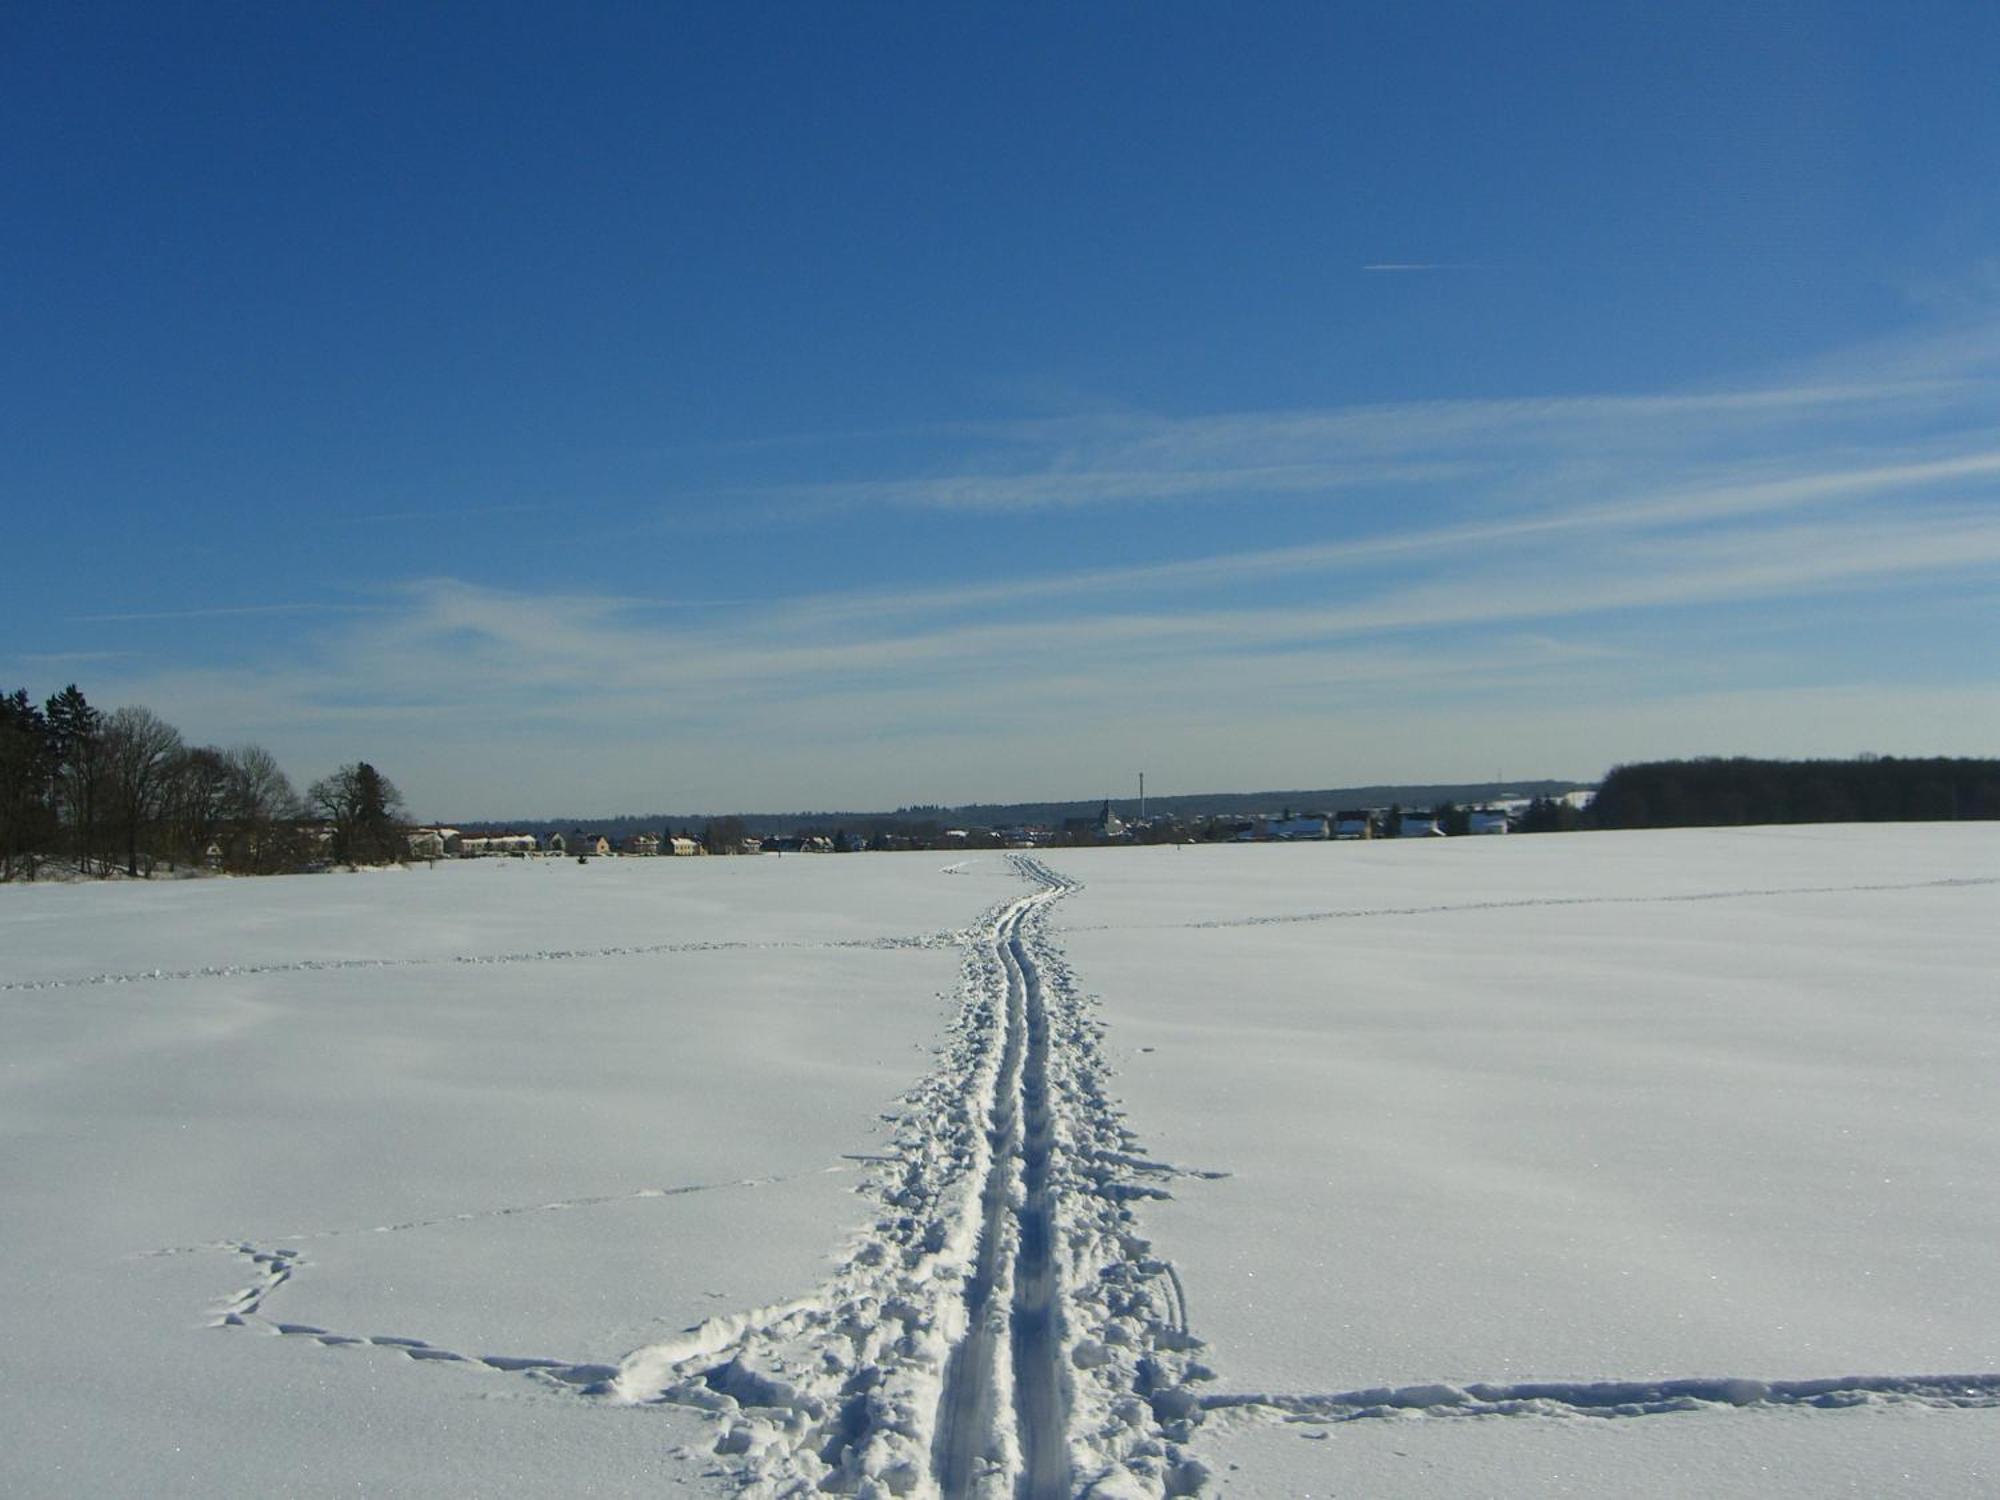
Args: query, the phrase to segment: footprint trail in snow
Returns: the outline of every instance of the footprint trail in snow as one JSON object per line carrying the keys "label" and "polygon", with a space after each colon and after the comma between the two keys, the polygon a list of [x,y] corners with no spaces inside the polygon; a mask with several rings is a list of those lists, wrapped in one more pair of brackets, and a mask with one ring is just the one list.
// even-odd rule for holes
{"label": "footprint trail in snow", "polygon": [[[877,1212],[825,1284],[789,1302],[711,1320],[612,1362],[456,1352],[399,1334],[350,1335],[273,1319],[264,1307],[309,1265],[301,1251],[236,1241],[153,1253],[229,1250],[253,1267],[255,1280],[218,1307],[216,1325],[532,1380],[550,1390],[619,1404],[697,1407],[715,1419],[714,1451],[746,1494],[775,1497],[827,1494],[948,1500],[1153,1500],[1205,1491],[1210,1473],[1186,1447],[1203,1421],[1332,1424],[1367,1418],[1629,1417],[1771,1404],[1816,1409],[1885,1403],[1945,1408],[2000,1406],[2000,1374],[1386,1387],[1321,1394],[1212,1393],[1175,1269],[1140,1235],[1132,1204],[1167,1195],[1161,1183],[1176,1176],[1219,1177],[1148,1159],[1110,1098],[1100,1029],[1047,928],[1048,909],[1076,887],[1036,859],[1012,859],[1033,890],[998,907],[968,933],[959,1009],[937,1067],[906,1095],[896,1137],[868,1188]],[[745,1183],[648,1190],[631,1196],[666,1196]],[[624,1200],[610,1197],[536,1206],[545,1210]],[[415,1230],[480,1214],[389,1227]]]}
{"label": "footprint trail in snow", "polygon": [[1045,928],[1046,909],[1073,887],[1037,861],[1015,861],[1038,888],[993,912],[968,950],[961,1011],[939,1067],[908,1096],[892,1169],[876,1185],[881,1214],[818,1294],[748,1318],[717,1322],[626,1357],[610,1390],[619,1400],[704,1405],[722,1418],[718,1452],[738,1456],[750,1491],[980,1497],[1190,1493],[1204,1475],[1180,1448],[1200,1410],[1192,1384],[1209,1373],[1196,1363],[1171,1270],[1139,1235],[1129,1206],[1174,1170],[1145,1160],[1108,1096],[1098,1028]]}

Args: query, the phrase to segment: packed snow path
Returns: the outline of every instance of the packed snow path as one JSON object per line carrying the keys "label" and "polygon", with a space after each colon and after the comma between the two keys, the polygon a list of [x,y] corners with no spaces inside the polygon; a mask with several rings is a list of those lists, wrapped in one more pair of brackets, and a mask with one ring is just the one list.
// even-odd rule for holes
{"label": "packed snow path", "polygon": [[1177,1170],[1144,1158],[1107,1097],[1098,1030],[1044,926],[1046,910],[1073,887],[1037,860],[1014,860],[1037,888],[991,912],[968,949],[960,1015],[940,1068],[909,1094],[893,1167],[878,1189],[885,1212],[821,1293],[744,1319],[718,1322],[627,1357],[609,1390],[621,1399],[706,1405],[725,1419],[717,1452],[740,1457],[751,1490],[1001,1498],[1056,1496],[1087,1490],[1159,1495],[1189,1492],[1202,1474],[1178,1447],[1199,1405],[1189,1383],[1202,1377],[1171,1270],[1137,1234],[1130,1207]]}
{"label": "packed snow path", "polygon": [[[1284,1422],[1319,1436],[1330,1425],[1365,1418],[1613,1418],[1767,1405],[1822,1409],[1883,1404],[1945,1408],[2000,1406],[2000,1375],[1864,1375],[1781,1381],[1726,1378],[1383,1387],[1316,1394],[1207,1392],[1178,1277],[1139,1234],[1132,1205],[1163,1196],[1173,1177],[1219,1177],[1147,1159],[1109,1098],[1099,1027],[1048,930],[1048,910],[1075,886],[1034,859],[1013,860],[1034,889],[997,907],[967,932],[959,1012],[936,1068],[905,1097],[893,1149],[869,1189],[879,1211],[823,1287],[789,1302],[713,1320],[615,1361],[457,1352],[405,1334],[347,1334],[271,1317],[266,1306],[311,1265],[302,1250],[235,1241],[154,1253],[226,1250],[248,1263],[254,1279],[215,1309],[217,1326],[510,1376],[585,1399],[701,1408],[715,1418],[713,1454],[745,1492],[772,1496],[820,1493],[1026,1500],[1067,1495],[1162,1497],[1207,1489],[1208,1470],[1184,1448],[1203,1423]],[[487,1211],[508,1215],[759,1185],[745,1180]],[[481,1214],[383,1226],[412,1231]]]}
{"label": "packed snow path", "polygon": [[1011,1407],[1023,1495],[1054,1495],[1068,1491],[1071,1472],[1064,1446],[1066,1384],[1061,1356],[1050,1168],[1054,1137],[1048,1094],[1049,1030],[1039,973],[1020,936],[1028,913],[1063,888],[1056,884],[1007,908],[992,941],[1006,974],[1003,1059],[987,1132],[989,1158],[982,1195],[979,1248],[973,1275],[966,1285],[968,1330],[947,1363],[935,1442],[934,1473],[947,1500],[979,1492],[975,1476],[1007,1464],[1005,1413]]}

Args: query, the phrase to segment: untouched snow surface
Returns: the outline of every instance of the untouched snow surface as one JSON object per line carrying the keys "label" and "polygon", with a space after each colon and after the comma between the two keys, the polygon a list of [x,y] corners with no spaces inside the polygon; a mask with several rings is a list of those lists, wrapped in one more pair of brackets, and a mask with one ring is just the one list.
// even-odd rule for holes
{"label": "untouched snow surface", "polygon": [[2000,1483],[2000,1081],[2000,836],[1981,826],[1920,825],[970,856],[482,863],[294,879],[0,889],[0,1252],[0,1492],[113,1494],[733,1491],[937,1495],[1990,1494]]}

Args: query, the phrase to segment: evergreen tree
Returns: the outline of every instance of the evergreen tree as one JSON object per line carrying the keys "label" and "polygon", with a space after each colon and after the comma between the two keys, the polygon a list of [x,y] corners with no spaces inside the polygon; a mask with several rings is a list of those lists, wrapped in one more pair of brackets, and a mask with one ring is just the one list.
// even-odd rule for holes
{"label": "evergreen tree", "polygon": [[50,736],[52,801],[59,816],[66,820],[73,850],[79,869],[87,870],[96,847],[99,792],[102,779],[102,714],[90,704],[74,682],[47,701],[45,715]]}
{"label": "evergreen tree", "polygon": [[49,797],[53,745],[45,715],[22,689],[0,699],[0,880],[11,879],[19,872],[32,878],[36,855],[46,852],[56,832],[54,811]]}
{"label": "evergreen tree", "polygon": [[405,841],[399,825],[402,803],[398,790],[369,763],[360,761],[355,768],[356,800],[357,805],[356,834],[362,857],[372,862],[393,862],[403,853]]}

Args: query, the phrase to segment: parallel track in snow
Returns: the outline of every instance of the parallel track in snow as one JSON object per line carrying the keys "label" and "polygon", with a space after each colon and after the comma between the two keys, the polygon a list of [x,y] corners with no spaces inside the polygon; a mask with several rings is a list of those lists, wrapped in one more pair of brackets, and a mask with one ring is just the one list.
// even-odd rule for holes
{"label": "parallel track in snow", "polygon": [[1072,1477],[1065,1439],[1069,1405],[1059,1266],[1056,1254],[1057,1229],[1050,1164],[1054,1147],[1054,1119],[1049,1100],[1050,1030],[1040,974],[1016,933],[1008,937],[1008,955],[1024,998],[1025,1057],[1021,1083],[1022,1132],[1021,1163],[1023,1201],[1019,1211],[1012,1314],[1010,1324],[1016,1423],[1021,1442],[1020,1491],[1025,1498],[1068,1493]]}
{"label": "parallel track in snow", "polygon": [[711,1323],[628,1355],[602,1390],[616,1400],[703,1406],[724,1426],[715,1447],[751,1494],[864,1493],[960,1500],[1052,1500],[1076,1494],[1181,1495],[1198,1487],[1201,1472],[1180,1449],[1200,1412],[1190,1381],[1203,1379],[1172,1270],[1139,1233],[1132,1205],[1167,1195],[1160,1182],[1194,1174],[1147,1157],[1110,1097],[1099,1026],[1045,924],[1049,909],[1076,886],[1031,857],[1013,856],[1012,868],[1035,888],[998,905],[966,936],[960,1012],[937,1068],[906,1095],[894,1146],[869,1190],[882,1211],[827,1284],[796,1301]]}
{"label": "parallel track in snow", "polygon": [[1048,1095],[1049,1027],[1039,972],[1020,936],[1029,913],[1067,888],[1060,883],[1012,904],[997,925],[990,944],[1005,976],[1004,1040],[999,1074],[987,1126],[989,1158],[980,1198],[981,1218],[977,1257],[965,1290],[967,1331],[947,1360],[933,1446],[933,1470],[944,1500],[987,1494],[1017,1467],[1016,1492],[1025,1497],[1067,1494],[1071,1471],[1065,1445],[1067,1399],[1050,1175],[1053,1127]]}

